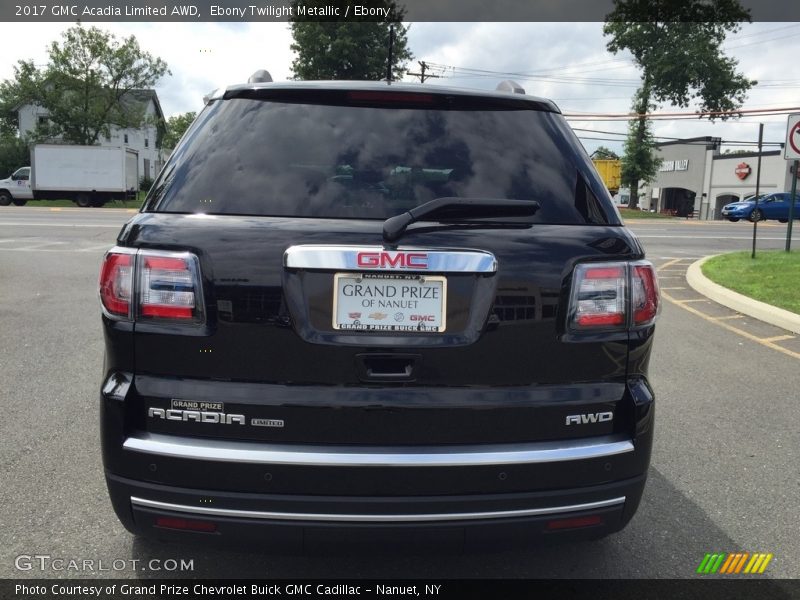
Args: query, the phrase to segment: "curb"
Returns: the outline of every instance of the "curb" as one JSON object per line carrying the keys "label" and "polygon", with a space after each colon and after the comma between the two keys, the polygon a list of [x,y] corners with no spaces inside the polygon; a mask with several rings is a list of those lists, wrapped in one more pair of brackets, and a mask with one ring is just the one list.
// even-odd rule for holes
{"label": "curb", "polygon": [[717,255],[710,255],[690,264],[686,274],[687,283],[697,292],[722,305],[749,316],[792,332],[800,334],[800,315],[745,296],[722,286],[712,281],[703,275],[701,268],[702,264]]}

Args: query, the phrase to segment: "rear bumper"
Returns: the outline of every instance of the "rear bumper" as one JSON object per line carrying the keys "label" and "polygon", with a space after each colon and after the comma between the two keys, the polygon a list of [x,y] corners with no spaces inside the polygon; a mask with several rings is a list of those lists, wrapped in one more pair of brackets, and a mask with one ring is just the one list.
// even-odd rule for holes
{"label": "rear bumper", "polygon": [[[215,545],[256,546],[264,551],[300,554],[343,545],[402,550],[406,546],[430,545],[451,550],[477,550],[492,546],[512,546],[543,539],[582,539],[602,536],[622,529],[634,515],[644,489],[645,475],[601,486],[532,493],[429,497],[411,496],[400,497],[280,496],[265,494],[220,493],[215,490],[185,489],[130,480],[107,473],[107,483],[115,511],[127,529],[139,535],[166,541],[194,541]],[[184,531],[159,525],[159,517],[200,522],[214,529],[210,532]]]}
{"label": "rear bumper", "polygon": [[[616,432],[572,439],[509,443],[376,445],[306,444],[238,440],[147,432],[136,426],[137,401],[131,378],[120,372],[108,378],[101,394],[103,454],[109,491],[116,514],[131,532],[161,539],[202,539],[204,543],[256,543],[260,548],[299,553],[324,544],[385,540],[391,548],[402,547],[402,539],[466,548],[481,547],[491,541],[524,542],[534,537],[596,537],[622,529],[635,513],[644,487],[652,446],[654,397],[644,378],[630,379],[624,386],[628,417]],[[168,517],[180,522],[197,519],[214,532],[197,533],[159,525],[158,519]]]}

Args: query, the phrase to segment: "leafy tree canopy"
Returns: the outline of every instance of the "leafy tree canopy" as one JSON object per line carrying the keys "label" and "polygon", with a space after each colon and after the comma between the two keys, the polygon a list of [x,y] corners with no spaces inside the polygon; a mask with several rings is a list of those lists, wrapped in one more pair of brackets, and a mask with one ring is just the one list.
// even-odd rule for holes
{"label": "leafy tree canopy", "polygon": [[134,101],[130,92],[153,87],[169,71],[164,61],[141,49],[134,35],[120,40],[112,34],[97,28],[77,25],[65,31],[60,42],[54,40],[48,48],[49,61],[45,67],[40,69],[31,61],[20,61],[14,68],[14,78],[0,84],[0,120],[5,121],[5,127],[17,125],[15,111],[21,104],[36,103],[49,112],[49,122],[39,124],[33,136],[37,140],[59,138],[68,143],[94,145],[101,136],[109,136],[112,125],[124,128],[142,126],[146,121],[142,103]]}
{"label": "leafy tree canopy", "polygon": [[167,118],[166,131],[162,140],[162,144],[164,148],[173,149],[196,117],[196,112],[192,111]]}
{"label": "leafy tree canopy", "polygon": [[612,150],[604,146],[600,146],[591,154],[592,158],[603,160],[615,160],[619,159],[618,154]]}
{"label": "leafy tree canopy", "polygon": [[28,166],[30,162],[30,157],[28,147],[26,143],[14,135],[9,135],[4,133],[0,133],[0,179],[8,178],[18,167]]}
{"label": "leafy tree canopy", "polygon": [[631,187],[631,204],[634,208],[638,202],[639,181],[647,182],[655,177],[660,162],[653,157],[654,142],[650,124],[645,115],[664,101],[681,108],[697,102],[701,112],[709,112],[708,119],[729,118],[731,114],[721,114],[739,109],[746,98],[747,91],[757,83],[736,71],[737,61],[726,56],[721,47],[728,33],[739,31],[741,22],[750,22],[750,15],[737,0],[615,0],[614,9],[606,18],[603,33],[611,38],[606,47],[614,54],[627,50],[641,71],[642,83],[633,100],[633,113],[640,115],[631,122],[623,159],[622,183]]}
{"label": "leafy tree canopy", "polygon": [[[368,3],[370,7],[390,8],[388,21],[370,21],[368,17],[361,19],[350,17],[347,22],[310,20],[296,15],[291,19],[291,28],[294,41],[290,47],[297,55],[292,64],[293,78],[301,80],[381,80],[386,78],[390,32],[390,25],[394,24],[394,38],[392,56],[392,79],[400,79],[403,75],[407,64],[413,57],[407,46],[407,28],[401,24],[405,11],[398,7],[395,0],[378,0]],[[338,6],[343,15],[347,4],[346,0],[302,2],[306,6]],[[295,0],[293,6],[299,3]]]}
{"label": "leafy tree canopy", "polygon": [[688,107],[693,100],[699,102],[699,109],[704,112],[733,111],[745,101],[747,91],[758,82],[748,79],[736,71],[737,61],[725,55],[721,47],[728,34],[739,31],[741,22],[750,22],[750,14],[735,0],[615,0],[615,10],[608,15],[603,33],[611,38],[607,45],[609,51],[615,54],[626,49],[632,54],[636,65],[641,69],[644,82],[656,103],[667,102],[679,107]]}

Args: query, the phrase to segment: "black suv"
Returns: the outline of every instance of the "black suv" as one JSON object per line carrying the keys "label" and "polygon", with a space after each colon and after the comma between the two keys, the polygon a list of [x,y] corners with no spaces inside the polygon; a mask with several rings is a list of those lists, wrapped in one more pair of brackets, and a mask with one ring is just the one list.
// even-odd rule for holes
{"label": "black suv", "polygon": [[479,547],[489,539],[526,540],[536,536],[599,537],[623,528],[636,511],[645,483],[652,445],[654,396],[646,377],[659,301],[657,277],[639,242],[624,226],[590,160],[555,105],[510,85],[493,92],[374,82],[250,82],[213,94],[160,173],[140,213],[124,226],[102,266],[100,284],[106,352],[101,394],[103,459],[110,496],[119,519],[132,532],[161,539],[250,540],[285,553],[327,541],[427,539]]}

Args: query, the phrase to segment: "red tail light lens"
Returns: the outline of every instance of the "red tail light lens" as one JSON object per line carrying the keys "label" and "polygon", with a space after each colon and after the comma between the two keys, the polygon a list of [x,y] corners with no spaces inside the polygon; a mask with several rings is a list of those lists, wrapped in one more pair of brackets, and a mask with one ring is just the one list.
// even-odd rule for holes
{"label": "red tail light lens", "polygon": [[633,313],[633,325],[643,325],[652,322],[658,314],[660,297],[657,278],[653,265],[646,262],[632,264],[631,278],[632,282],[632,296],[631,301]]}
{"label": "red tail light lens", "polygon": [[115,247],[107,253],[101,269],[99,287],[101,301],[105,315],[114,320],[170,321],[196,324],[204,322],[203,301],[198,258],[189,252],[175,252],[140,250],[122,247]]}
{"label": "red tail light lens", "polygon": [[573,287],[572,308],[573,312],[572,325],[579,329],[609,327],[624,327],[627,321],[626,312],[627,271],[625,263],[605,263],[601,264],[581,264],[576,267]]}
{"label": "red tail light lens", "polygon": [[624,329],[629,326],[639,326],[653,323],[659,311],[659,292],[656,271],[648,261],[638,261],[631,263],[623,262],[588,264],[579,264],[575,269],[570,307],[569,323],[571,328],[579,330],[606,329]]}
{"label": "red tail light lens", "polygon": [[104,309],[110,315],[126,318],[130,316],[130,306],[132,294],[133,270],[133,261],[134,255],[130,253],[116,252],[112,250],[106,254],[101,270],[99,285],[100,298]]}
{"label": "red tail light lens", "polygon": [[192,320],[197,316],[197,302],[199,289],[197,273],[194,256],[187,253],[181,254],[151,253],[141,251],[138,284],[139,296],[139,316],[163,319]]}

